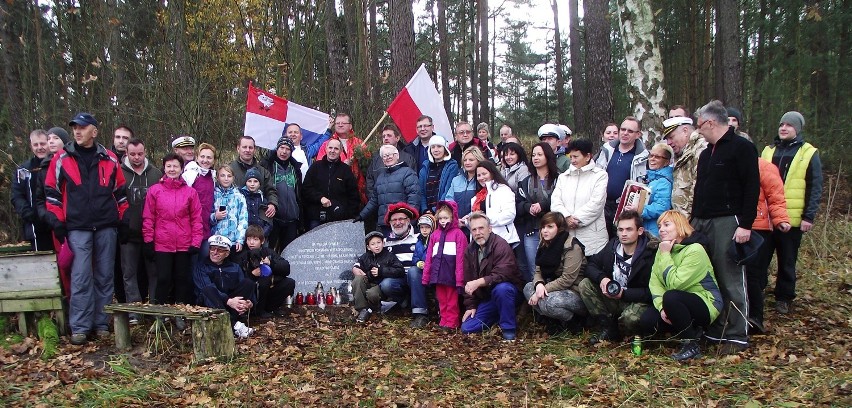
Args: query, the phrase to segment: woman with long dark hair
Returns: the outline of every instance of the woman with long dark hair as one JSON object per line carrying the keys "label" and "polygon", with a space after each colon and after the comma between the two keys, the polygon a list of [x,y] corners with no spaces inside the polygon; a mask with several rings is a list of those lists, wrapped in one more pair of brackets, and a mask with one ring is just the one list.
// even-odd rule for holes
{"label": "woman with long dark hair", "polygon": [[517,143],[511,142],[505,144],[502,148],[502,152],[501,173],[506,180],[510,188],[517,193],[519,183],[530,175],[527,163],[527,156],[523,147]]}
{"label": "woman with long dark hair", "polygon": [[533,146],[529,163],[529,176],[519,183],[516,195],[516,214],[515,225],[519,233],[528,265],[535,265],[535,258],[539,243],[539,226],[543,215],[550,212],[551,198],[559,173],[556,163],[556,157],[550,145],[544,141]]}

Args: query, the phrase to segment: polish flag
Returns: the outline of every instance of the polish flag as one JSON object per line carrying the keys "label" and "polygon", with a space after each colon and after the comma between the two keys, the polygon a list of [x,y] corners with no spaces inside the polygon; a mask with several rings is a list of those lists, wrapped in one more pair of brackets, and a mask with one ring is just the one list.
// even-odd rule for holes
{"label": "polish flag", "polygon": [[427,115],[432,117],[434,126],[433,131],[448,140],[452,141],[452,129],[446,112],[443,106],[442,99],[427,71],[423,63],[412,78],[397,96],[387,109],[388,113],[400,129],[405,140],[409,143],[417,137],[416,122],[421,115]]}
{"label": "polish flag", "polygon": [[257,88],[250,83],[247,96],[244,135],[251,136],[255,139],[256,145],[268,149],[275,149],[278,141],[287,125],[295,123],[301,127],[303,136],[302,145],[309,145],[323,135],[328,127],[328,114],[298,104]]}

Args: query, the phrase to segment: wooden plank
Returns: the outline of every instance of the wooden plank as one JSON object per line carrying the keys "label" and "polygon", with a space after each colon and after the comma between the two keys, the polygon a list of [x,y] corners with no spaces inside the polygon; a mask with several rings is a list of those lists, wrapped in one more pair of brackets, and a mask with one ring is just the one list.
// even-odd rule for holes
{"label": "wooden plank", "polygon": [[0,292],[27,290],[52,289],[58,288],[60,284],[55,257],[52,253],[39,252],[30,254],[0,257]]}
{"label": "wooden plank", "polygon": [[61,297],[61,289],[57,287],[58,288],[52,289],[28,290],[4,292],[0,291],[0,300],[13,299],[35,299],[44,298]]}
{"label": "wooden plank", "polygon": [[220,309],[214,309],[196,306],[188,306],[182,305],[178,307],[174,305],[161,305],[134,303],[128,303],[120,304],[116,303],[105,306],[104,310],[108,313],[121,312],[133,313],[157,316],[182,317],[192,320],[197,320],[221,313],[228,313]]}
{"label": "wooden plank", "polygon": [[53,310],[62,310],[62,302],[60,298],[44,298],[42,299],[16,299],[0,300],[0,313],[19,312]]}

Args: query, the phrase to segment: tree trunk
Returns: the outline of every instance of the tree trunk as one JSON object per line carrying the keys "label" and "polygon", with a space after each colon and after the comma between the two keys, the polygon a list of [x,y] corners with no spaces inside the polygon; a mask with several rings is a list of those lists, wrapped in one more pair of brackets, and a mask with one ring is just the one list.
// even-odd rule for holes
{"label": "tree trunk", "polygon": [[650,3],[639,0],[617,0],[619,13],[621,37],[624,45],[628,82],[629,96],[633,105],[633,115],[642,123],[643,133],[643,139],[648,142],[660,139],[660,134],[658,130],[665,116],[664,102],[666,98],[663,83],[662,64],[658,45],[655,36],[655,26]]}
{"label": "tree trunk", "polygon": [[369,0],[369,43],[370,56],[369,60],[371,77],[372,78],[371,103],[376,104],[381,93],[379,65],[378,40],[377,29],[377,9],[376,0]]}
{"label": "tree trunk", "polygon": [[6,105],[12,132],[18,145],[29,146],[27,123],[24,120],[23,112],[25,105],[20,91],[21,75],[18,64],[21,60],[20,55],[20,43],[17,39],[22,35],[15,30],[14,18],[19,14],[12,9],[21,3],[13,2],[0,2],[0,41],[2,45],[3,77],[6,94]]}
{"label": "tree trunk", "polygon": [[604,125],[613,119],[614,112],[612,90],[611,47],[611,25],[607,16],[609,12],[609,0],[584,0],[584,27],[586,31],[585,43],[586,55],[586,65],[592,69],[586,70],[586,81],[588,93],[589,117],[587,129],[590,133],[589,137],[595,144],[599,143],[601,135],[605,129]]}
{"label": "tree trunk", "polygon": [[740,6],[738,0],[716,0],[716,40],[714,50],[716,98],[720,99],[726,106],[742,108],[742,67],[739,52],[739,34],[740,30],[739,17]]}
{"label": "tree trunk", "polygon": [[327,0],[325,8],[325,26],[326,44],[328,56],[328,64],[329,68],[328,75],[331,81],[331,110],[341,110],[341,108],[348,109],[348,100],[349,88],[347,85],[347,79],[345,63],[345,59],[346,55],[339,29],[340,24],[334,0]]}
{"label": "tree trunk", "polygon": [[444,4],[444,0],[437,0],[436,4],[438,15],[438,50],[440,70],[440,83],[444,108],[448,115],[452,124],[454,122],[450,101],[449,72],[449,49],[447,27],[446,9]]}
{"label": "tree trunk", "polygon": [[402,90],[415,71],[415,65],[416,59],[414,51],[414,25],[412,3],[410,0],[391,0],[389,3],[391,17],[390,22],[391,64],[391,83],[394,94]]}
{"label": "tree trunk", "polygon": [[[488,32],[489,33],[488,0],[477,0],[479,19],[479,52],[480,56],[479,67],[479,81],[480,121],[487,122],[490,111],[489,106],[489,85],[488,80],[489,58],[488,54],[489,44]],[[493,127],[493,122],[488,124]]]}
{"label": "tree trunk", "polygon": [[[573,125],[578,135],[589,136],[590,130],[588,116],[588,103],[586,91],[586,85],[583,78],[584,66],[581,50],[579,8],[577,0],[570,0],[569,5],[570,32],[569,36],[570,46],[571,79],[572,87],[574,121]],[[558,22],[557,0],[552,0],[552,8],[554,16],[555,42],[556,87],[559,123],[567,123],[565,95],[564,61]],[[595,65],[594,69],[599,69]]]}

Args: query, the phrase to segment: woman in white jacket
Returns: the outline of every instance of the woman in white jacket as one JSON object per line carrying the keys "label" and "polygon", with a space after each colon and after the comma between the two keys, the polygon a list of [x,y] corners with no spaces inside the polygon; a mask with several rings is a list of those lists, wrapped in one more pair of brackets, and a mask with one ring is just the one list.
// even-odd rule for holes
{"label": "woman in white jacket", "polygon": [[578,239],[585,246],[585,253],[587,257],[595,254],[605,247],[608,240],[608,235],[604,218],[604,210],[608,177],[606,171],[596,166],[592,159],[592,143],[584,139],[575,139],[568,145],[567,150],[571,164],[568,170],[559,176],[551,200],[551,210],[560,212],[564,215],[569,225],[570,234]]}
{"label": "woman in white jacket", "polygon": [[482,161],[477,165],[476,172],[477,181],[481,188],[472,199],[472,211],[484,211],[488,217],[493,232],[507,241],[513,249],[520,269],[527,282],[532,279],[532,272],[528,267],[518,233],[514,224],[516,215],[515,194],[506,181],[494,163],[489,161]]}

